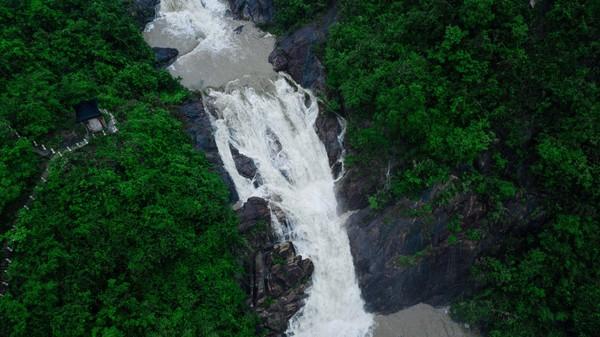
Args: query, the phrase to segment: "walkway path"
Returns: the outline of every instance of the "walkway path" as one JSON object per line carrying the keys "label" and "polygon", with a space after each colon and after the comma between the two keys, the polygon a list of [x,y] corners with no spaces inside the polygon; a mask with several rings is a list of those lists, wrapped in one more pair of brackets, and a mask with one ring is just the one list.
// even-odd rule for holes
{"label": "walkway path", "polygon": [[[110,116],[108,126],[99,133],[87,133],[80,141],[57,150],[44,144],[41,144],[34,140],[30,141],[33,146],[34,151],[41,156],[48,158],[48,160],[45,164],[45,168],[40,177],[38,184],[33,188],[33,192],[29,195],[26,201],[21,208],[29,211],[31,203],[35,200],[35,191],[37,186],[41,183],[46,183],[49,172],[50,162],[56,158],[61,158],[71,152],[75,151],[84,147],[90,143],[90,138],[103,137],[118,132],[117,123],[113,114],[105,110],[101,110],[105,115]],[[4,296],[9,287],[8,278],[8,267],[10,266],[13,250],[9,241],[3,241],[0,253],[0,297]],[[12,127],[8,127],[18,139],[28,139],[22,136]],[[12,228],[14,230],[14,223]]]}

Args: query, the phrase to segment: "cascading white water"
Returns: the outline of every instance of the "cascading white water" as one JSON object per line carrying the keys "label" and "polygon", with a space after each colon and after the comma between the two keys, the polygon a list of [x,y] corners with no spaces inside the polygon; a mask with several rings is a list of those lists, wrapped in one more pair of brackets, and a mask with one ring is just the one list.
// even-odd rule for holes
{"label": "cascading white water", "polygon": [[[371,314],[365,312],[355,274],[348,238],[343,225],[345,218],[338,214],[334,183],[325,148],[314,130],[314,124],[318,114],[318,104],[313,94],[297,85],[287,75],[257,70],[254,57],[272,49],[272,38],[259,32],[251,23],[243,22],[248,28],[247,35],[232,32],[241,23],[225,16],[221,1],[178,0],[163,0],[159,18],[146,28],[146,38],[151,45],[170,46],[163,44],[183,45],[193,39],[198,43],[169,70],[176,76],[181,76],[184,84],[193,89],[204,89],[210,85],[205,82],[198,85],[196,68],[188,66],[202,61],[203,56],[230,58],[235,55],[243,55],[242,65],[235,67],[237,80],[230,81],[231,75],[208,61],[208,66],[202,68],[202,72],[213,72],[213,83],[230,82],[222,89],[206,89],[206,98],[216,115],[213,121],[216,142],[225,167],[231,176],[242,202],[255,195],[266,199],[285,213],[290,226],[277,228],[280,234],[290,238],[300,254],[313,260],[315,269],[304,307],[290,320],[287,336],[304,337],[370,337],[373,319]],[[252,159],[257,166],[260,184],[238,174],[229,146],[234,147],[242,154]],[[266,55],[261,62],[268,65]],[[187,28],[185,20],[191,20]]]}
{"label": "cascading white water", "polygon": [[[313,128],[318,112],[318,107],[315,97],[309,92],[299,87],[286,77],[282,76],[251,87],[236,82],[230,83],[224,91],[211,90],[208,94],[217,110],[219,115],[215,122],[217,144],[226,168],[231,175],[242,200],[256,195],[269,200],[284,211],[290,224],[289,228],[279,228],[283,234],[289,234],[301,255],[310,257],[314,262],[315,270],[309,296],[301,313],[292,319],[288,332],[292,336],[320,337],[333,336],[363,337],[368,335],[372,317],[365,312],[356,279],[347,235],[343,227],[344,219],[337,214],[337,203],[334,192],[334,180],[329,165],[325,148]],[[237,172],[230,150],[231,143],[239,152],[253,159],[257,166],[263,184],[256,188],[251,180],[243,177]]]}
{"label": "cascading white water", "polygon": [[274,38],[269,34],[262,32],[249,22],[235,20],[228,16],[228,7],[224,1],[218,0],[162,0],[160,4],[157,18],[145,27],[144,36],[149,45],[156,47],[165,47],[176,48],[180,54],[176,62],[168,69],[174,77],[181,77],[183,85],[191,89],[199,90],[208,87],[220,87],[242,75],[252,74],[258,76],[264,76],[272,73],[272,67],[267,61],[268,57],[274,46]]}

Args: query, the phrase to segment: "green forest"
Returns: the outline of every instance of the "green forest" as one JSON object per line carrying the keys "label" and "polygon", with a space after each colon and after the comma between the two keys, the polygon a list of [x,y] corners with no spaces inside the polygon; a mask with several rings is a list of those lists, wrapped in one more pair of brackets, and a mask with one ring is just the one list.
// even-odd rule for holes
{"label": "green forest", "polygon": [[[165,71],[156,68],[153,55],[128,10],[131,0],[0,0],[0,234],[15,248],[7,275],[9,290],[0,300],[0,337],[75,336],[114,337],[145,336],[255,336],[257,319],[249,313],[239,281],[243,276],[235,250],[243,240],[237,231],[237,220],[228,203],[228,191],[200,152],[194,150],[173,110],[191,95]],[[508,238],[501,252],[484,258],[473,269],[473,276],[481,286],[477,292],[454,303],[451,311],[457,319],[478,327],[489,337],[594,337],[600,330],[600,163],[600,0],[537,0],[533,8],[527,0],[337,0],[338,20],[320,52],[327,72],[327,104],[348,119],[349,164],[370,176],[391,164],[391,181],[369,199],[374,210],[458,177],[455,193],[476,192],[489,206],[485,227],[499,226],[507,217],[506,203],[517,195],[534,195],[545,222],[523,236]],[[94,97],[118,118],[120,132],[92,140],[89,146],[50,161],[34,153],[31,141],[59,145],[64,134],[75,128],[73,104]],[[272,30],[283,33],[321,16],[333,0],[274,0],[276,15]],[[19,207],[33,191],[36,197],[27,210]],[[47,183],[39,183],[44,168],[48,167]],[[26,138],[16,138],[13,129]]]}
{"label": "green forest", "polygon": [[[8,337],[75,336],[120,337],[125,336],[252,336],[255,332],[255,318],[247,313],[244,294],[238,286],[241,269],[232,251],[241,240],[237,232],[236,219],[228,204],[228,191],[200,153],[193,149],[179,121],[168,111],[189,95],[167,72],[155,69],[153,53],[143,40],[138,27],[127,11],[128,2],[109,0],[1,0],[0,5],[0,159],[0,209],[3,237],[11,242],[14,250],[8,274],[9,289],[6,295],[0,298],[0,335]],[[119,133],[91,140],[90,145],[49,162],[32,151],[31,141],[57,145],[64,132],[75,128],[73,104],[97,96],[101,106],[113,112],[119,122]],[[34,189],[36,198],[27,209],[15,207]],[[46,184],[37,184],[45,165],[50,165]],[[18,139],[9,127],[28,138]]]}
{"label": "green forest", "polygon": [[[366,173],[391,163],[395,167],[390,185],[371,199],[375,207],[447,182],[451,174],[460,178],[456,191],[474,190],[491,205],[487,227],[503,222],[506,210],[503,203],[518,193],[528,193],[538,196],[546,221],[541,228],[524,237],[510,239],[501,255],[487,258],[476,267],[475,274],[485,286],[479,293],[456,304],[453,310],[459,318],[481,327],[492,337],[574,336],[591,337],[600,331],[600,227],[598,212],[599,196],[600,90],[598,86],[600,51],[600,2],[575,0],[538,1],[533,9],[527,1],[513,0],[416,1],[343,0],[339,3],[341,20],[333,28],[326,46],[325,61],[331,98],[350,120],[349,142],[354,152],[352,162]],[[475,165],[482,158],[490,158],[486,168]]]}

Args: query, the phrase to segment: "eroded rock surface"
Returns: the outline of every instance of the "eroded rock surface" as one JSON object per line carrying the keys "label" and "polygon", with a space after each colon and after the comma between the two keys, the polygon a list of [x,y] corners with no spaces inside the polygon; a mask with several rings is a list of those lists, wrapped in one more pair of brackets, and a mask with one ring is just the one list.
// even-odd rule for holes
{"label": "eroded rock surface", "polygon": [[257,167],[252,159],[242,154],[234,147],[230,145],[230,149],[235,163],[236,168],[240,175],[246,178],[251,179],[255,178],[257,174]]}
{"label": "eroded rock surface", "polygon": [[310,278],[314,270],[314,266],[311,260],[303,258],[297,255],[292,242],[284,242],[256,255],[255,260],[253,279],[252,303],[259,316],[264,321],[264,326],[271,335],[278,335],[286,330],[289,319],[302,307],[303,301],[306,297],[305,290],[309,284]]}
{"label": "eroded rock surface", "polygon": [[240,220],[239,229],[241,233],[246,233],[255,226],[260,225],[266,225],[271,223],[271,212],[267,201],[261,198],[256,197],[252,197],[246,201],[242,208],[238,209],[238,213]]}
{"label": "eroded rock surface", "polygon": [[432,207],[431,200],[444,189],[439,186],[416,201],[402,200],[382,210],[376,211],[364,209],[354,214],[349,220],[347,226],[357,273],[367,308],[374,312],[388,314],[422,302],[434,305],[447,305],[457,296],[467,294],[476,286],[469,277],[471,267],[479,256],[492,253],[508,232],[523,231],[539,223],[541,219],[535,213],[536,205],[528,195],[521,196],[506,204],[510,217],[505,223],[486,228],[484,217],[488,210],[486,204],[473,194],[459,195],[442,205]]}
{"label": "eroded rock surface", "polygon": [[325,43],[330,26],[336,21],[337,11],[335,5],[320,19],[301,28],[285,36],[278,38],[275,49],[269,57],[269,61],[273,64],[275,71],[284,71],[290,74],[294,80],[304,87],[318,91],[324,91],[325,87],[325,70],[323,65],[319,58],[318,48]]}
{"label": "eroded rock surface", "polygon": [[263,199],[254,197],[249,199],[238,211],[240,219],[240,229],[248,243],[243,254],[247,278],[243,285],[249,295],[249,304],[255,311],[261,320],[261,327],[268,336],[279,336],[286,330],[289,319],[300,310],[306,295],[305,291],[309,285],[314,268],[312,261],[298,256],[292,242],[276,243],[271,225],[272,213],[282,223],[286,221],[283,212],[278,209],[271,210],[269,203]]}
{"label": "eroded rock surface", "polygon": [[213,129],[211,125],[209,116],[203,105],[202,98],[198,97],[190,100],[180,106],[178,112],[178,116],[184,123],[185,130],[192,139],[195,148],[201,150],[204,154],[206,158],[213,166],[216,171],[223,180],[229,189],[231,202],[235,203],[239,198],[232,179],[224,168],[213,134]]}
{"label": "eroded rock surface", "polygon": [[343,130],[337,116],[332,113],[326,113],[321,107],[320,112],[314,126],[318,136],[326,147],[329,163],[332,168],[339,160],[342,155],[343,149],[343,144],[341,143],[339,138]]}

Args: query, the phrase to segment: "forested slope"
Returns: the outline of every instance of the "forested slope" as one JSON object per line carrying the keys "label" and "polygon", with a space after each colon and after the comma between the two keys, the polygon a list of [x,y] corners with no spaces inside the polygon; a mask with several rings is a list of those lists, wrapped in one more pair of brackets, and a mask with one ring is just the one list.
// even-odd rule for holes
{"label": "forested slope", "polygon": [[455,307],[462,318],[481,325],[492,336],[592,336],[600,330],[600,260],[599,189],[600,93],[598,88],[600,49],[600,2],[571,0],[539,1],[533,9],[527,0],[410,1],[344,0],[339,2],[342,21],[333,29],[327,45],[325,60],[330,88],[340,107],[347,113],[352,125],[349,137],[355,155],[352,161],[366,173],[393,166],[391,183],[370,200],[376,209],[403,196],[410,196],[434,185],[448,183],[452,174],[459,178],[454,192],[474,191],[489,204],[487,220],[481,231],[502,222],[506,211],[503,202],[520,192],[535,195],[546,220],[543,226],[523,238],[514,238],[498,257],[484,259],[478,267],[484,287],[475,297]]}
{"label": "forested slope", "polygon": [[[351,153],[347,162],[364,177],[380,177],[379,192],[369,198],[371,207],[377,212],[405,197],[419,197],[422,192],[434,186],[444,186],[446,193],[433,203],[438,205],[452,199],[453,194],[475,193],[486,209],[486,218],[465,234],[459,213],[451,222],[449,246],[464,238],[476,242],[509,220],[507,203],[517,197],[535,200],[537,218],[544,219],[541,225],[529,226],[524,218],[519,236],[506,237],[503,247],[492,256],[482,258],[474,271],[481,286],[479,292],[454,306],[457,316],[481,327],[491,336],[594,336],[600,329],[600,227],[598,214],[599,190],[600,93],[598,88],[600,49],[600,3],[596,1],[571,0],[539,1],[506,0],[420,1],[342,0],[336,2],[340,21],[332,28],[323,57],[327,72],[330,106],[346,116],[350,123],[348,137]],[[323,2],[295,1],[285,5],[276,2],[283,13],[278,22],[288,28],[305,21],[305,13],[316,13],[323,7]],[[295,21],[289,16],[304,8]]]}
{"label": "forested slope", "polygon": [[[127,11],[128,1],[98,0],[94,1],[74,0],[2,0],[0,4],[0,140],[0,209],[4,232],[14,223],[15,229],[2,234],[15,248],[8,272],[9,291],[0,299],[0,336],[249,336],[254,334],[254,320],[246,312],[243,293],[238,286],[239,266],[232,252],[239,241],[235,218],[228,205],[228,192],[201,154],[193,150],[178,121],[168,112],[171,106],[184,100],[188,94],[164,71],[155,69],[153,55]],[[75,131],[73,104],[97,96],[101,106],[113,112],[119,122],[119,133],[93,139],[88,146],[50,161],[47,183],[37,183],[46,159],[32,152],[31,140],[60,146],[64,136]],[[35,200],[15,213],[30,191],[35,190]],[[17,140],[9,125],[27,138]]]}

